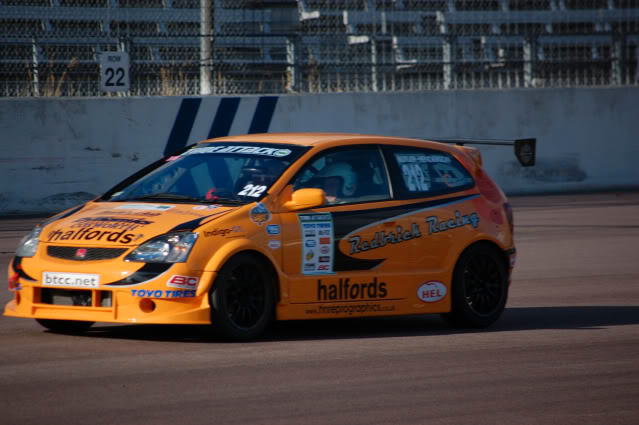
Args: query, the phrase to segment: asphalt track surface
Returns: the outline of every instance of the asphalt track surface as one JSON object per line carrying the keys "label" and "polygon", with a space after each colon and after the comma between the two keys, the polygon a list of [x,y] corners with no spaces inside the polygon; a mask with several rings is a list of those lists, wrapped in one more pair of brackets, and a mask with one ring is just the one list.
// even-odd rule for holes
{"label": "asphalt track surface", "polygon": [[[31,320],[0,317],[0,424],[376,424],[639,424],[639,193],[610,193],[601,194],[514,198],[518,260],[506,312],[494,327],[481,331],[450,330],[437,316],[277,323],[260,342],[236,344],[209,340],[206,327],[119,325],[98,324],[83,337],[46,332]],[[26,219],[0,219],[0,265],[4,271],[18,240],[38,220]],[[7,288],[7,274],[0,274],[0,288]],[[7,291],[0,291],[2,305],[10,298]]]}

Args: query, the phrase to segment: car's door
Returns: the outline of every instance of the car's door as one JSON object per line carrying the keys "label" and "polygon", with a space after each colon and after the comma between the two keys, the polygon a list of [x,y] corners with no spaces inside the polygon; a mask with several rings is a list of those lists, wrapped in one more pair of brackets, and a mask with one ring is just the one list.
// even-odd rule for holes
{"label": "car's door", "polygon": [[319,153],[309,160],[291,181],[289,191],[305,188],[321,188],[326,192],[327,204],[308,210],[281,213],[283,252],[283,271],[288,279],[288,295],[291,303],[301,305],[319,304],[326,307],[319,308],[310,306],[305,310],[297,310],[312,315],[348,314],[347,310],[359,309],[364,313],[391,311],[397,307],[392,303],[406,297],[400,280],[411,266],[408,253],[410,240],[420,236],[421,230],[401,215],[401,202],[393,200],[386,165],[379,146],[367,145],[329,149]]}

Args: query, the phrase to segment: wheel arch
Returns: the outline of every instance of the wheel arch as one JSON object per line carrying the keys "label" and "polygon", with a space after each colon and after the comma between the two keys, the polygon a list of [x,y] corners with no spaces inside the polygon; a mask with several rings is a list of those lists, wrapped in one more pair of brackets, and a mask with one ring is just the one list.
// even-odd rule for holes
{"label": "wheel arch", "polygon": [[[217,271],[221,270],[224,265],[237,256],[247,254],[253,257],[263,265],[265,266],[268,271],[271,282],[273,287],[274,303],[277,304],[280,300],[280,281],[278,273],[274,263],[273,263],[272,259],[260,251],[251,247],[245,247],[242,249],[233,250],[229,255],[225,256],[223,260],[219,260],[215,263]],[[215,283],[216,275],[206,288],[206,292],[209,292]]]}
{"label": "wheel arch", "polygon": [[504,250],[498,243],[492,240],[488,239],[480,239],[474,241],[466,246],[458,255],[454,265],[453,266],[453,271],[456,267],[457,263],[464,253],[476,246],[483,246],[487,249],[491,249],[495,251],[501,260],[505,268],[505,270],[509,270],[510,264],[509,259]]}

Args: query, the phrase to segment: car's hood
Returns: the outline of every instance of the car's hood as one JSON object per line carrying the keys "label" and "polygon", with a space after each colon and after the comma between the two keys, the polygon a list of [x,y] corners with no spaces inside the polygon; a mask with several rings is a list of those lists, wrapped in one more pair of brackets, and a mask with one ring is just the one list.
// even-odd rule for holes
{"label": "car's hood", "polygon": [[181,204],[176,204],[105,202],[92,202],[72,214],[50,222],[43,230],[40,236],[40,241],[45,243],[78,245],[85,246],[130,246],[142,243],[156,236],[172,231],[187,231],[192,230],[205,223],[215,219],[238,207],[232,206]]}

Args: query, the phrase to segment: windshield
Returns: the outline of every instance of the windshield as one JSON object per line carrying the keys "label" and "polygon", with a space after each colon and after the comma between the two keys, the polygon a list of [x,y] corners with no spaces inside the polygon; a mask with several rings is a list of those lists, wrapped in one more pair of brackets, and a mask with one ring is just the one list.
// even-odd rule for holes
{"label": "windshield", "polygon": [[229,142],[223,143],[200,143],[177,155],[168,157],[126,180],[105,194],[101,200],[114,201],[160,201],[210,203],[222,202],[237,203],[246,203],[256,201],[265,196],[269,188],[280,176],[307,148],[301,146],[276,144]]}

